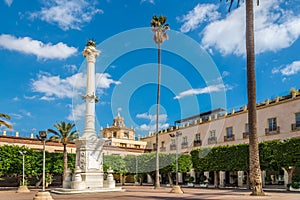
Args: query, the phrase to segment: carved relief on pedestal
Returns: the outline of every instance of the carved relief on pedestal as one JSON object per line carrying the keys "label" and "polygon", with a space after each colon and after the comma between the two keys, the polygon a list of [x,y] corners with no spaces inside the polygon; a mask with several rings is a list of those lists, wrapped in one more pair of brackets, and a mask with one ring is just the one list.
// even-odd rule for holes
{"label": "carved relief on pedestal", "polygon": [[79,165],[81,169],[85,169],[86,164],[87,162],[86,161],[86,157],[85,152],[81,152],[80,155],[80,165]]}

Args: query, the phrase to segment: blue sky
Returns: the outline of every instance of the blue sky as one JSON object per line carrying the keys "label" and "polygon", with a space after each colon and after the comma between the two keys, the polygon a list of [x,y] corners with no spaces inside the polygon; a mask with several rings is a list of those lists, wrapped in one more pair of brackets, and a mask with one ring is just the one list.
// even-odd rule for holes
{"label": "blue sky", "polygon": [[[157,52],[149,22],[154,14],[168,16],[167,21],[170,25],[169,40],[162,43],[162,78],[160,128],[166,128],[176,120],[219,107],[223,107],[229,110],[233,108],[238,109],[247,104],[246,87],[245,42],[245,9],[244,4],[228,13],[228,4],[216,0],[190,1],[174,0],[132,0],[128,1],[110,0],[87,1],[83,0],[34,0],[30,1],[12,0],[1,0],[0,9],[2,21],[0,29],[1,113],[6,113],[13,117],[8,121],[14,126],[13,130],[7,130],[9,134],[18,130],[22,137],[31,132],[53,128],[53,124],[62,121],[69,121],[76,124],[81,132],[84,119],[84,103],[80,99],[80,94],[84,94],[85,80],[85,62],[82,53],[87,40],[91,38],[96,40],[98,49],[102,52],[96,62],[97,94],[101,100],[96,106],[97,129],[111,124],[118,111],[124,116],[126,126],[135,128],[138,134],[142,135],[155,130],[155,118],[157,59]],[[300,39],[300,0],[266,0],[260,2],[260,6],[255,6],[256,61],[257,83],[257,102],[288,93],[291,87],[300,89]],[[0,127],[1,132],[6,127]]]}

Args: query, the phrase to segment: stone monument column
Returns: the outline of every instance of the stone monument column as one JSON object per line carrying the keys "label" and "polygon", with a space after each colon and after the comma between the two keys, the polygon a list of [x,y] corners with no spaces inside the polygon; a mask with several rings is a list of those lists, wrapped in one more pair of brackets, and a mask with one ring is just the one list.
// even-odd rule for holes
{"label": "stone monument column", "polygon": [[100,53],[95,47],[95,41],[89,40],[83,52],[87,62],[87,73],[86,90],[86,94],[83,98],[86,104],[85,123],[85,128],[83,133],[81,137],[76,140],[76,165],[77,171],[76,178],[77,176],[76,185],[74,180],[72,181],[71,188],[80,190],[85,189],[99,189],[103,188],[103,153],[102,155],[103,147],[103,143],[101,139],[97,137],[95,129],[95,102],[98,100],[95,94],[95,68],[96,58]]}
{"label": "stone monument column", "polygon": [[[91,43],[94,41],[89,41],[87,46],[86,47],[83,52],[84,57],[85,56],[87,63],[87,71],[86,90],[86,94],[83,98],[85,99],[86,103],[85,123],[85,127],[84,132],[82,136],[84,138],[88,138],[96,136],[95,125],[95,103],[97,100],[97,98],[95,94],[95,86],[96,88],[95,81],[95,66],[96,58],[100,53],[99,51],[95,49],[95,43]],[[90,46],[89,42],[91,42]]]}

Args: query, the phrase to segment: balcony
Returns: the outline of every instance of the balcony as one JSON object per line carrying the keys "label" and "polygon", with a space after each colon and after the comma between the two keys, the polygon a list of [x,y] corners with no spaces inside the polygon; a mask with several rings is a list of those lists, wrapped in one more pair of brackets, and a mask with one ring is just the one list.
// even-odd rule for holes
{"label": "balcony", "polygon": [[215,137],[211,137],[209,138],[208,139],[208,144],[216,144],[217,142],[217,138]]}
{"label": "balcony", "polygon": [[176,145],[175,144],[171,144],[170,147],[171,152],[172,150],[176,150]]}
{"label": "balcony", "polygon": [[268,135],[279,134],[280,132],[280,127],[278,126],[276,127],[271,128],[273,129],[266,128],[265,130],[265,134]]}
{"label": "balcony", "polygon": [[197,147],[202,145],[202,141],[200,140],[194,140],[194,147]]}
{"label": "balcony", "polygon": [[235,139],[235,135],[230,135],[232,136],[224,136],[224,142],[229,141],[234,141]]}
{"label": "balcony", "polygon": [[188,143],[186,142],[185,142],[181,144],[181,148],[183,149],[188,147]]}
{"label": "balcony", "polygon": [[249,138],[249,132],[243,132],[243,139],[245,139]]}
{"label": "balcony", "polygon": [[160,152],[165,152],[166,151],[166,147],[160,147]]}
{"label": "balcony", "polygon": [[300,130],[300,122],[292,124],[291,125],[291,130],[293,131]]}

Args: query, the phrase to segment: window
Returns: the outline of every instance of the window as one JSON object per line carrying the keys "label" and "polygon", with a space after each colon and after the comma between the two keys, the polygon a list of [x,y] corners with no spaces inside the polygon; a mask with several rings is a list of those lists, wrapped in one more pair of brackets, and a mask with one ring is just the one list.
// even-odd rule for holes
{"label": "window", "polygon": [[245,123],[245,132],[243,132],[243,137],[244,139],[249,137],[249,124],[247,123]]}
{"label": "window", "polygon": [[296,127],[296,128],[300,128],[300,113],[296,113],[295,115]]}
{"label": "window", "polygon": [[153,146],[153,150],[156,150],[156,143],[154,143]]}
{"label": "window", "polygon": [[185,136],[184,138],[183,136],[182,144],[182,148],[187,148],[188,146],[187,136]]}
{"label": "window", "polygon": [[170,150],[176,150],[176,146],[175,139],[171,139],[170,148]]}
{"label": "window", "polygon": [[268,126],[269,132],[274,131],[278,130],[277,129],[277,122],[276,118],[271,118],[269,119],[268,120]]}
{"label": "window", "polygon": [[129,134],[127,133],[128,132],[124,133],[124,138],[127,139],[129,138]]}
{"label": "window", "polygon": [[215,130],[213,130],[209,132],[210,134],[210,138],[215,138],[216,137],[216,133]]}
{"label": "window", "polygon": [[198,133],[195,135],[194,146],[194,147],[201,146],[202,142],[201,141],[200,133]]}
{"label": "window", "polygon": [[166,151],[165,142],[166,141],[162,141],[161,144],[160,151],[162,152]]}
{"label": "window", "polygon": [[213,131],[209,131],[208,145],[209,144],[216,144],[217,143],[216,132],[215,130],[211,130]]}
{"label": "window", "polygon": [[176,145],[175,140],[176,139],[172,139],[171,141],[171,145]]}
{"label": "window", "polygon": [[115,132],[113,132],[113,138],[116,138],[117,137],[117,133]]}
{"label": "window", "polygon": [[228,138],[232,138],[233,136],[233,128],[231,127],[227,127],[226,130],[226,137]]}
{"label": "window", "polygon": [[245,132],[248,133],[249,133],[249,124],[247,122],[245,125]]}
{"label": "window", "polygon": [[183,137],[183,142],[181,143],[187,144],[188,143],[187,138],[187,136]]}

